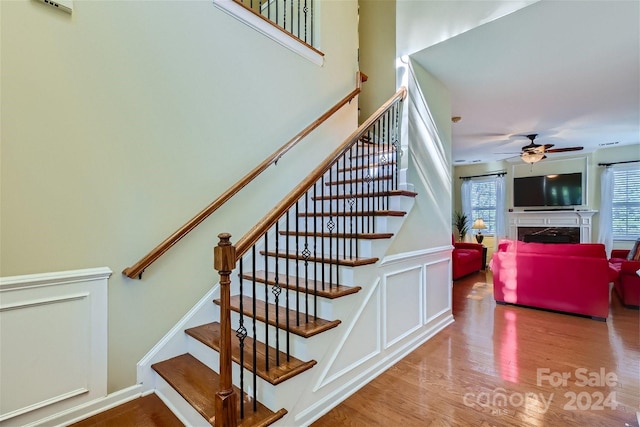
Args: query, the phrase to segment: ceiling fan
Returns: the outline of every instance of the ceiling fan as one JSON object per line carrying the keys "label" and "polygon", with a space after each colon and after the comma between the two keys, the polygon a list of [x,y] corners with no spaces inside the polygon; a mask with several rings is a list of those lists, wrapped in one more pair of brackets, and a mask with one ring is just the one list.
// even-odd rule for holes
{"label": "ceiling fan", "polygon": [[578,146],[552,149],[555,144],[545,144],[543,145],[535,143],[534,141],[538,134],[530,134],[525,136],[531,141],[528,145],[522,147],[522,150],[520,156],[523,161],[530,164],[536,163],[543,159],[547,158],[546,153],[556,153],[582,150],[585,147]]}

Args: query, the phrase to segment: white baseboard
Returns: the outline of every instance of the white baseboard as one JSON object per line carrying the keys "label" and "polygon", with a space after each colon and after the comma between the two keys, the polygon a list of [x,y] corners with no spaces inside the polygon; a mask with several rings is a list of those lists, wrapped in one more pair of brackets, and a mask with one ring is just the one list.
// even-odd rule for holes
{"label": "white baseboard", "polygon": [[141,385],[135,385],[128,388],[117,391],[106,396],[69,409],[33,423],[29,424],[23,427],[48,426],[53,425],[62,426],[66,426],[130,401],[143,395]]}

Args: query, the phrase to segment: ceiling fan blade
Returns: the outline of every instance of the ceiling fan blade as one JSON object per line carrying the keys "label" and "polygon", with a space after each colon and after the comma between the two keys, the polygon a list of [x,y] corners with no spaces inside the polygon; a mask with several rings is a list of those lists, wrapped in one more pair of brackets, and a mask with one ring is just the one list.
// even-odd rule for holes
{"label": "ceiling fan blade", "polygon": [[547,150],[544,152],[549,153],[558,153],[563,152],[578,151],[583,150],[584,147],[568,147],[564,148],[559,148]]}
{"label": "ceiling fan blade", "polygon": [[554,144],[553,144],[545,144],[542,146],[545,152],[549,151],[547,150],[554,146]]}

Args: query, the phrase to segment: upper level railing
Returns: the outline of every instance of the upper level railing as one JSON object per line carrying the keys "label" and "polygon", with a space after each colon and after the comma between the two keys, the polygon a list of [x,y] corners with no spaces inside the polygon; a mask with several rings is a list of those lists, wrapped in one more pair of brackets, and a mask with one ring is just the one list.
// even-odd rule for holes
{"label": "upper level railing", "polygon": [[180,240],[229,200],[270,166],[277,163],[285,154],[335,113],[359,94],[361,90],[361,84],[367,80],[367,75],[358,72],[356,88],[330,109],[268,157],[262,162],[186,223],[134,264],[124,269],[122,273],[128,277],[140,279],[144,270],[148,267]]}
{"label": "upper level railing", "polygon": [[315,15],[314,4],[314,0],[233,0],[250,11],[272,23],[301,42],[314,49],[314,19]]}

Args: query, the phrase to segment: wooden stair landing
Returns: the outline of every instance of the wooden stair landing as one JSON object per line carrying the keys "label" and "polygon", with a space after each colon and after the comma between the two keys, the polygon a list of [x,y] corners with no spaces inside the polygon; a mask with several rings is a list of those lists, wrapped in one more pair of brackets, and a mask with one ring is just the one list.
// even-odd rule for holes
{"label": "wooden stair landing", "polygon": [[[339,325],[342,321],[338,320],[331,321],[319,318],[314,318],[310,314],[308,322],[305,315],[302,312],[299,316],[300,320],[298,325],[296,321],[296,315],[294,310],[289,310],[288,325],[287,324],[287,309],[273,304],[265,304],[265,302],[260,300],[256,300],[256,310],[255,317],[259,322],[267,323],[267,309],[268,311],[268,323],[273,326],[277,326],[283,330],[288,330],[292,333],[307,338],[331,329]],[[242,301],[243,313],[247,316],[253,317],[253,300],[247,296],[243,296]],[[231,310],[240,313],[240,296],[236,295],[231,297]],[[219,305],[220,301],[217,299],[213,302]],[[278,323],[276,323],[276,310],[278,314]]]}
{"label": "wooden stair landing", "polygon": [[[308,362],[304,362],[291,356],[288,362],[285,353],[279,351],[279,359],[280,365],[277,365],[276,354],[276,350],[269,347],[269,370],[266,369],[266,344],[259,342],[256,343],[251,337],[246,337],[244,341],[244,358],[243,362],[246,369],[254,371],[253,356],[254,346],[256,347],[257,361],[257,365],[256,374],[273,385],[278,384],[314,366],[317,362],[314,359]],[[188,329],[185,332],[202,343],[219,352],[220,348],[220,325],[217,321],[211,323]],[[240,365],[240,351],[239,340],[232,336],[232,360]]]}
{"label": "wooden stair landing", "polygon": [[[190,354],[184,354],[155,364],[151,367],[203,416],[211,425],[215,425],[215,395],[219,389],[219,375]],[[283,417],[287,412],[284,408],[274,412],[257,402],[257,411],[252,410],[253,401],[249,401],[249,397],[234,386],[234,389],[238,396],[243,396],[245,407],[245,417],[239,421],[239,426],[268,425]],[[241,406],[238,402],[238,412]]]}

